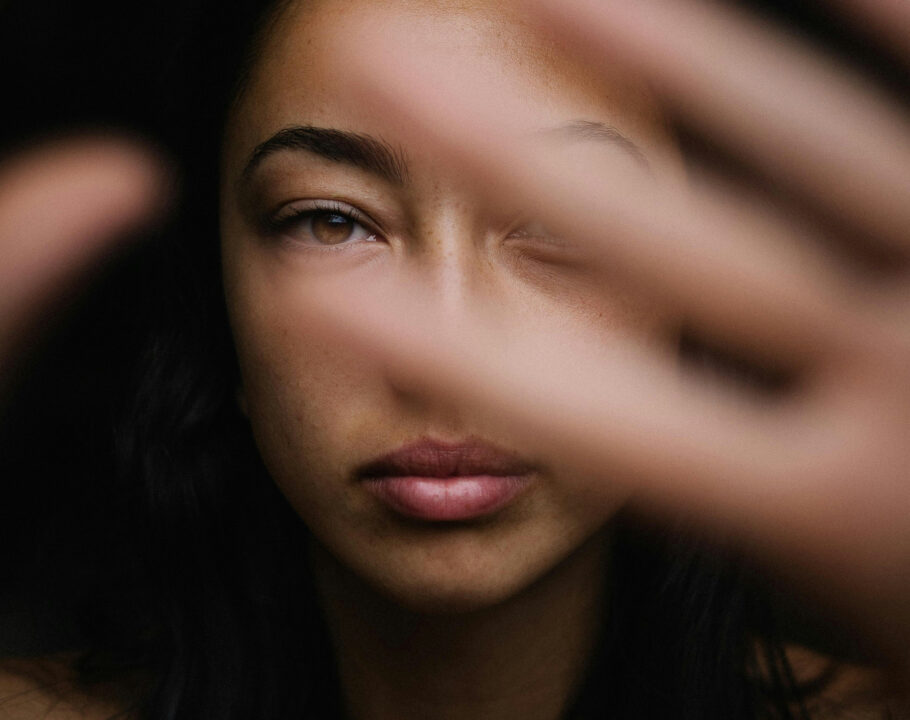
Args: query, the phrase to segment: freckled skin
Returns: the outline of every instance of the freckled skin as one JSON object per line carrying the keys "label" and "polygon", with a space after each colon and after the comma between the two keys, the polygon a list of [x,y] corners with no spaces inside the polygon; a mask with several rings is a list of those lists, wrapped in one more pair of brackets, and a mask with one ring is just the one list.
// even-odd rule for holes
{"label": "freckled skin", "polygon": [[[491,207],[452,168],[442,167],[391,124],[364,110],[338,79],[337,38],[353,23],[375,18],[410,23],[427,52],[458,53],[484,66],[490,77],[543,102],[549,123],[582,117],[614,125],[655,157],[671,146],[656,110],[645,92],[631,84],[604,85],[589,71],[565,59],[523,25],[506,3],[386,2],[359,1],[294,3],[276,23],[229,124],[225,145],[222,199],[223,255],[227,300],[243,378],[242,400],[263,458],[272,476],[324,548],[356,576],[402,605],[420,610],[459,611],[500,603],[548,572],[600,530],[624,499],[594,508],[572,491],[561,468],[544,466],[534,487],[502,512],[483,521],[458,525],[421,525],[398,518],[364,491],[351,472],[360,464],[425,435],[452,441],[476,435],[541,461],[471,410],[433,400],[396,385],[381,369],[341,348],[316,339],[305,320],[308,280],[327,272],[344,273],[358,288],[381,282],[411,268],[428,280],[433,303],[454,310],[472,303],[493,303],[516,323],[547,337],[548,328],[573,326],[610,337],[618,333],[660,338],[667,330],[657,314],[603,283],[577,280],[557,266],[526,257],[504,240],[511,230],[501,208]],[[236,181],[251,150],[282,127],[309,125],[368,133],[402,149],[408,160],[409,182],[399,189],[360,171],[302,153],[285,153],[268,159],[258,173],[255,207],[319,198],[339,198],[365,212],[387,231],[382,242],[344,248],[332,254],[264,240],[241,209],[249,199],[238,197]]]}

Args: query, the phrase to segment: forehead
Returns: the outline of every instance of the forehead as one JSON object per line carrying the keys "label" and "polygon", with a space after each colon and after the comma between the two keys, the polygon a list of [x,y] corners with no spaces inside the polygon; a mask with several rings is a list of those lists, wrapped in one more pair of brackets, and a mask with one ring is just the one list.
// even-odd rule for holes
{"label": "forehead", "polygon": [[[296,0],[285,5],[271,23],[261,43],[246,89],[232,115],[227,138],[228,155],[246,152],[283,127],[309,125],[347,129],[395,139],[394,121],[387,125],[382,113],[367,106],[347,72],[352,52],[379,58],[394,44],[394,52],[413,60],[415,67],[470,63],[484,83],[533,100],[542,125],[581,119],[604,121],[644,146],[664,144],[661,116],[644,86],[618,71],[604,76],[603,68],[592,69],[573,57],[524,17],[519,4],[510,0],[382,0]],[[443,71],[438,82],[446,83]]]}

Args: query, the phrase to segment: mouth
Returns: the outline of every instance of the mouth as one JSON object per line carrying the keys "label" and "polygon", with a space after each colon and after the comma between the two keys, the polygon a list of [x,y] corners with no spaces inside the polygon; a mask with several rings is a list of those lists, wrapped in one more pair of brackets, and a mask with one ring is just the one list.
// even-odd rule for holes
{"label": "mouth", "polygon": [[398,514],[428,521],[466,521],[492,515],[509,504],[530,485],[536,468],[515,454],[479,439],[473,439],[454,444],[423,438],[367,463],[358,469],[357,476],[364,484],[365,489]]}

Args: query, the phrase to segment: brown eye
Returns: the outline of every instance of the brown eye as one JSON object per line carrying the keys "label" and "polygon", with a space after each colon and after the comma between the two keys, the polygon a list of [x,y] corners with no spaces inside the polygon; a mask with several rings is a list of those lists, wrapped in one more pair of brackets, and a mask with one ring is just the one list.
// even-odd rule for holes
{"label": "brown eye", "polygon": [[304,245],[327,247],[375,241],[379,239],[375,233],[359,221],[360,214],[355,208],[345,205],[335,208],[335,204],[325,207],[308,203],[303,206],[288,206],[275,217],[266,221],[266,231],[271,235],[283,237]]}
{"label": "brown eye", "polygon": [[326,245],[335,245],[349,240],[354,233],[357,223],[349,217],[341,214],[329,212],[316,212],[311,217],[311,231],[315,239]]}

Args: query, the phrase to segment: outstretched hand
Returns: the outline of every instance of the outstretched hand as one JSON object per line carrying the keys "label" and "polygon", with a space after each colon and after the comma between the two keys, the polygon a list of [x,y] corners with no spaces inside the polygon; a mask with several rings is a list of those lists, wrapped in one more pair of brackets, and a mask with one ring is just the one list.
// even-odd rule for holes
{"label": "outstretched hand", "polygon": [[[456,323],[441,323],[412,286],[389,287],[384,297],[359,298],[348,286],[340,303],[330,278],[314,321],[385,363],[403,382],[474,404],[524,433],[528,443],[573,467],[594,499],[603,483],[625,482],[638,503],[652,512],[682,514],[707,530],[723,533],[845,619],[902,668],[910,659],[910,283],[910,120],[905,110],[859,76],[768,26],[713,3],[683,0],[573,1],[533,0],[527,9],[558,41],[605,71],[618,62],[644,75],[680,121],[738,163],[736,181],[715,169],[691,167],[689,180],[565,158],[522,125],[521,98],[510,98],[465,67],[414,67],[413,33],[384,27],[382,44],[365,42],[369,28],[351,34],[351,74],[362,88],[364,105],[410,126],[494,195],[529,207],[556,234],[578,242],[592,268],[633,283],[673,307],[701,336],[761,366],[782,369],[790,380],[771,394],[679,368],[679,360],[660,350],[559,335],[524,337],[486,311]],[[844,4],[910,60],[910,16],[904,2],[857,0]],[[769,182],[787,197],[786,208],[762,194]],[[886,268],[855,261],[865,254],[890,258]],[[382,57],[362,51],[382,45]],[[744,185],[743,170],[756,182]]]}

